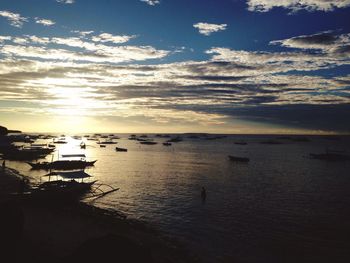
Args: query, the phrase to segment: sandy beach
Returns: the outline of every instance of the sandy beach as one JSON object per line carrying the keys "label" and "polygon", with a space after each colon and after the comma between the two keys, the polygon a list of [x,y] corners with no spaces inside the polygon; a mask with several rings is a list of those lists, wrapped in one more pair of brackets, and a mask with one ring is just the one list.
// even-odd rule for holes
{"label": "sandy beach", "polygon": [[84,203],[77,203],[61,205],[57,204],[49,206],[40,202],[31,200],[26,194],[18,194],[23,175],[19,174],[16,170],[6,168],[1,171],[0,177],[1,213],[0,221],[1,235],[0,240],[4,251],[3,256],[8,262],[94,262],[108,260],[119,262],[192,262],[197,260],[193,257],[189,256],[185,249],[173,240],[168,240],[155,230],[142,223],[126,219],[123,215],[116,212],[100,209]]}

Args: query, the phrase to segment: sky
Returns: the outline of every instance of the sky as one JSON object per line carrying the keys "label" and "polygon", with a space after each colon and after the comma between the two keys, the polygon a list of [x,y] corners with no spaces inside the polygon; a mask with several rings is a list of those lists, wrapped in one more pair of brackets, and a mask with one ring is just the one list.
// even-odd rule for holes
{"label": "sky", "polygon": [[0,0],[0,125],[28,132],[60,132],[75,133],[86,132],[157,133],[198,132],[252,134],[262,133],[275,134],[303,134],[350,133],[350,0],[98,0]]}

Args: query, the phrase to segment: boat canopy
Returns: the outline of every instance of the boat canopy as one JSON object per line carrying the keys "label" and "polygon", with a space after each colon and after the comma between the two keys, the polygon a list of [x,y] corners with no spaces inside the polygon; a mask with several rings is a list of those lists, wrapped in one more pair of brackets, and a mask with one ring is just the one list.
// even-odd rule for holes
{"label": "boat canopy", "polygon": [[49,174],[45,175],[48,176],[59,176],[66,179],[81,179],[90,177],[92,176],[88,174],[84,171],[73,171],[69,172],[53,172]]}
{"label": "boat canopy", "polygon": [[84,154],[62,154],[61,156],[64,158],[79,157],[84,158],[87,156]]}

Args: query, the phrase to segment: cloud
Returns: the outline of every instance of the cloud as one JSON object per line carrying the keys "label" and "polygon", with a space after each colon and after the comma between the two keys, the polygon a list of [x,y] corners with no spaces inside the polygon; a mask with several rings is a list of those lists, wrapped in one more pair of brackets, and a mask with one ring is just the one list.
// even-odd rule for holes
{"label": "cloud", "polygon": [[[303,49],[297,51],[275,52],[253,51],[233,50],[228,48],[214,47],[206,51],[206,53],[212,55],[212,60],[223,63],[228,63],[229,66],[235,63],[236,71],[239,65],[246,67],[251,67],[256,74],[260,74],[264,72],[269,74],[293,71],[312,71],[350,64],[350,58],[346,55],[350,53],[350,45],[349,34],[336,35],[329,32],[318,33],[318,34],[299,36],[283,40],[271,41],[270,44],[280,45],[289,48]],[[243,75],[245,70],[241,70]]]}
{"label": "cloud", "polygon": [[74,30],[70,32],[76,33],[83,37],[87,37],[86,36],[91,34],[95,32],[92,30],[88,31],[84,31]]}
{"label": "cloud", "polygon": [[160,4],[160,0],[141,0],[139,1],[144,2],[148,4],[149,5],[154,6],[158,4]]}
{"label": "cloud", "polygon": [[35,18],[35,22],[39,24],[41,24],[45,26],[51,26],[55,24],[55,22],[51,20],[47,19],[43,19],[36,17]]}
{"label": "cloud", "polygon": [[56,2],[64,4],[72,4],[76,1],[74,0],[56,0]]}
{"label": "cloud", "polygon": [[111,42],[116,44],[128,42],[131,38],[132,39],[136,37],[135,35],[128,36],[130,35],[114,35],[107,33],[101,33],[100,35],[92,37],[92,41],[96,42],[100,42],[104,43],[107,42]]}
{"label": "cloud", "polygon": [[208,36],[213,33],[216,32],[226,30],[227,24],[216,24],[204,23],[200,22],[193,25],[193,27],[198,29],[200,34],[202,34]]}
{"label": "cloud", "polygon": [[115,47],[97,46],[97,50],[93,51],[73,51],[65,49],[53,48],[40,47],[27,45],[25,46],[7,45],[3,45],[0,52],[1,54],[12,57],[34,58],[51,60],[72,61],[86,61],[100,63],[116,63],[147,60],[152,59],[159,59],[164,57],[170,52],[162,50],[157,50],[150,46],[127,46]]}
{"label": "cloud", "polygon": [[11,40],[13,38],[10,36],[0,36],[0,43],[8,40]]}
{"label": "cloud", "polygon": [[[101,44],[97,44],[94,42],[89,42],[77,37],[70,37],[66,38],[58,37],[47,38],[49,37],[26,36],[10,39],[14,43],[10,44],[8,39],[3,36],[4,40],[7,40],[6,44],[0,45],[0,54],[11,57],[36,58],[51,60],[88,61],[98,63],[116,63],[147,60],[152,59],[160,59],[166,57],[171,51],[159,50],[151,46],[133,46],[129,45],[119,46],[113,46]],[[61,48],[51,47],[52,44],[64,46],[66,48]],[[31,41],[34,44],[41,44],[41,46],[31,45]],[[77,48],[74,50],[68,49],[71,47]],[[22,46],[21,44],[26,44],[26,46]]]}
{"label": "cloud", "polygon": [[12,26],[20,28],[23,26],[24,22],[28,22],[28,19],[24,17],[23,18],[20,14],[14,13],[7,11],[0,11],[0,16],[4,17],[9,21]]}
{"label": "cloud", "polygon": [[300,10],[315,11],[326,11],[324,12],[332,11],[337,8],[345,8],[350,6],[350,0],[284,0],[280,1],[262,0],[248,0],[247,2],[249,11],[263,12],[267,12],[276,7],[279,7],[291,10],[292,12],[296,12]]}
{"label": "cloud", "polygon": [[284,47],[300,49],[313,49],[320,50],[325,53],[336,52],[340,50],[345,47],[350,45],[350,34],[345,34],[337,35],[333,33],[335,32],[329,31],[319,33],[310,35],[305,35],[294,37],[288,39],[271,41],[270,44],[275,45],[280,45]]}

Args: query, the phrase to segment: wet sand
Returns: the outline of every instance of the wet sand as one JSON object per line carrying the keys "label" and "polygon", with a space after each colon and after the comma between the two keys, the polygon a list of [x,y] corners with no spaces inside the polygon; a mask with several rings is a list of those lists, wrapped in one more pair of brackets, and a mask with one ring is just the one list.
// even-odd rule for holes
{"label": "wet sand", "polygon": [[113,262],[198,262],[196,258],[188,253],[185,248],[175,241],[167,239],[154,229],[143,223],[126,219],[121,214],[97,208],[84,203],[47,205],[15,193],[20,190],[20,184],[23,176],[13,169],[6,168],[0,172],[0,207],[1,211],[0,224],[1,233],[0,240],[3,250],[2,257],[9,262],[100,262],[107,260]]}

